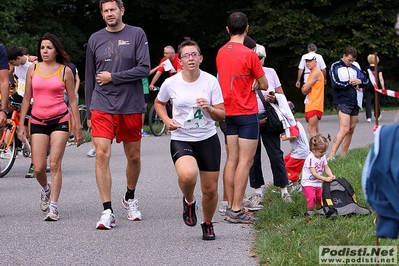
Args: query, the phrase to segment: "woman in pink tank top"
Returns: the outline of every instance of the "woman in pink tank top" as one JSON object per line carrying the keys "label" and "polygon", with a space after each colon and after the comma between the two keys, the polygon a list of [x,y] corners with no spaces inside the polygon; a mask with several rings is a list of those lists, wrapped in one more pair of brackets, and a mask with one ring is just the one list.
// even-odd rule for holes
{"label": "woman in pink tank top", "polygon": [[[60,195],[62,180],[61,164],[70,130],[74,130],[75,140],[78,146],[83,143],[83,136],[77,104],[74,91],[74,78],[71,69],[65,66],[69,61],[69,57],[66,53],[58,37],[47,32],[40,40],[38,44],[38,64],[31,65],[28,70],[26,81],[26,88],[21,110],[21,117],[25,117],[32,98],[33,104],[30,126],[32,153],[32,161],[36,178],[42,188],[41,194],[40,205],[41,210],[47,213],[44,221],[56,221],[59,219],[58,204],[58,199]],[[46,167],[47,165],[47,156],[46,151],[51,144],[50,159],[51,183],[47,181]],[[22,119],[19,126],[18,137],[22,142],[26,139],[26,128]],[[64,89],[66,89],[70,102],[72,116],[69,113],[63,97]],[[71,129],[71,119],[74,119],[74,129]]]}

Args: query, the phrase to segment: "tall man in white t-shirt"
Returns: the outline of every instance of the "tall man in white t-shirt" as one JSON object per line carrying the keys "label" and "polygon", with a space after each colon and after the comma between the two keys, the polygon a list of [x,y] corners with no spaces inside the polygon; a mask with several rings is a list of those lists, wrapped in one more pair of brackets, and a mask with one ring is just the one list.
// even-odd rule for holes
{"label": "tall man in white t-shirt", "polygon": [[308,47],[308,53],[302,56],[298,68],[297,80],[295,85],[297,88],[301,88],[300,77],[301,79],[302,74],[304,74],[303,84],[304,83],[305,83],[309,74],[310,74],[310,71],[306,66],[305,58],[308,57],[309,53],[313,53],[316,58],[317,66],[322,72],[324,76],[325,83],[325,85],[327,80],[326,77],[326,65],[322,56],[321,55],[316,53],[317,51],[317,46],[314,44],[309,44]]}

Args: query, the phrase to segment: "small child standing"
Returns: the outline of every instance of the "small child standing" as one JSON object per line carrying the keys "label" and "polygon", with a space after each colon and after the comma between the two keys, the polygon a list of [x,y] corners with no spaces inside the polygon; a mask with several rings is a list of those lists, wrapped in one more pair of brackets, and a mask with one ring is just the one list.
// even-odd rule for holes
{"label": "small child standing", "polygon": [[[311,137],[309,142],[310,152],[307,158],[306,158],[302,172],[302,190],[307,202],[307,211],[304,215],[312,215],[315,207],[317,209],[321,207],[322,199],[322,181],[329,182],[333,181],[335,177],[332,172],[327,163],[327,159],[325,155],[329,145],[328,143],[328,139],[320,134]],[[324,172],[328,177],[323,176]]]}
{"label": "small child standing", "polygon": [[[300,176],[305,160],[310,153],[309,148],[309,144],[306,133],[301,123],[297,120],[295,120],[296,124],[294,126],[290,126],[289,129],[290,136],[286,136],[286,133],[281,134],[281,141],[290,141],[291,151],[284,157],[284,161],[288,178],[293,184],[291,192],[301,192],[301,184],[299,184]],[[292,102],[288,101],[289,106],[293,114],[295,114],[294,105]]]}

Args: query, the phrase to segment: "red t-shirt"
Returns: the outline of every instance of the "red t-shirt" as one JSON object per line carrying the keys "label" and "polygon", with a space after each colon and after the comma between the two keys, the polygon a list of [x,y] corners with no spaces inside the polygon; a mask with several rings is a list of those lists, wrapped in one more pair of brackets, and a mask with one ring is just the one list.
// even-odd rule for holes
{"label": "red t-shirt", "polygon": [[243,44],[234,42],[229,42],[219,49],[216,60],[219,82],[222,90],[224,101],[226,115],[231,116],[258,114],[258,106],[256,97],[256,93],[252,90],[252,86],[254,79],[258,79],[265,75],[258,57],[254,51],[244,46]]}
{"label": "red t-shirt", "polygon": [[[168,71],[170,76],[172,76],[177,73],[178,70],[182,70],[182,67],[180,63],[179,64],[178,56],[176,53],[175,56],[173,60],[171,63],[174,68]],[[161,67],[157,69],[159,72],[164,73],[165,71],[163,67]],[[160,64],[166,60],[166,56],[165,58],[164,56],[160,62]]]}

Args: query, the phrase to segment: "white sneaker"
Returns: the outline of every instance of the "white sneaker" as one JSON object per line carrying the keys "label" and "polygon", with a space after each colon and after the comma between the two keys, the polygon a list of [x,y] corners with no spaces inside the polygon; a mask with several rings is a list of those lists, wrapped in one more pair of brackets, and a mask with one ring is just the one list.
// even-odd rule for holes
{"label": "white sneaker", "polygon": [[226,204],[222,202],[219,203],[219,207],[218,210],[220,214],[221,212],[221,215],[225,215],[227,207],[227,204]]}
{"label": "white sneaker", "polygon": [[284,196],[283,194],[282,199],[283,201],[288,203],[293,202],[293,201],[290,194],[288,193],[284,193]]}
{"label": "white sneaker", "polygon": [[142,216],[138,206],[138,200],[136,199],[130,199],[127,201],[126,202],[124,195],[122,198],[122,203],[125,208],[127,211],[127,219],[133,221],[138,221],[142,220]]}
{"label": "white sneaker", "polygon": [[58,221],[59,219],[59,215],[58,208],[54,206],[50,205],[49,207],[49,211],[46,216],[45,219],[45,221]]}
{"label": "white sneaker", "polygon": [[246,202],[246,207],[244,204],[244,207],[251,211],[255,211],[260,210],[263,208],[262,201],[263,203],[263,199],[261,195],[256,193],[254,195],[249,198],[249,202]]}
{"label": "white sneaker", "polygon": [[75,145],[76,144],[74,138],[74,136],[69,136],[68,140],[66,144],[67,147],[73,145]]}
{"label": "white sneaker", "polygon": [[112,210],[108,209],[103,211],[100,219],[97,223],[96,225],[96,229],[106,229],[108,230],[116,226],[115,215],[110,211]]}
{"label": "white sneaker", "polygon": [[291,193],[300,192],[302,192],[302,186],[303,185],[299,184],[296,186],[292,186]]}
{"label": "white sneaker", "polygon": [[371,118],[367,118],[367,123],[371,123]]}
{"label": "white sneaker", "polygon": [[242,202],[243,207],[246,207],[250,205],[251,203],[249,198],[247,197],[245,197]]}
{"label": "white sneaker", "polygon": [[87,154],[88,157],[95,157],[96,155],[96,148],[93,147],[93,148],[88,151]]}
{"label": "white sneaker", "polygon": [[42,187],[41,191],[40,208],[43,212],[47,212],[49,209],[50,199],[51,189],[51,185],[52,184],[48,183],[49,187],[49,191],[46,193]]}

